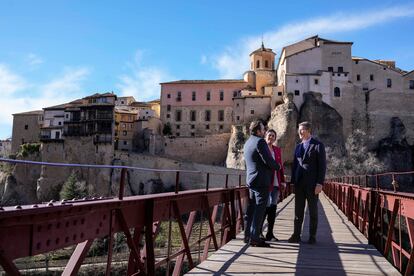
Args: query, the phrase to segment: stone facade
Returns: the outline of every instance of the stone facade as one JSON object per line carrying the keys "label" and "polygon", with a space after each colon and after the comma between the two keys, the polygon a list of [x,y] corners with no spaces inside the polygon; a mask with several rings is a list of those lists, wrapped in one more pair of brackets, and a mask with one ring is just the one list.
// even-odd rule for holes
{"label": "stone facade", "polygon": [[12,143],[12,153],[16,153],[19,149],[20,145],[27,143],[35,143],[40,141],[40,128],[42,124],[43,120],[43,111],[39,110],[40,111],[34,111],[21,113],[13,114],[13,120]]}
{"label": "stone facade", "polygon": [[11,153],[12,143],[11,139],[8,139],[4,140],[0,140],[0,156],[3,157],[8,157]]}

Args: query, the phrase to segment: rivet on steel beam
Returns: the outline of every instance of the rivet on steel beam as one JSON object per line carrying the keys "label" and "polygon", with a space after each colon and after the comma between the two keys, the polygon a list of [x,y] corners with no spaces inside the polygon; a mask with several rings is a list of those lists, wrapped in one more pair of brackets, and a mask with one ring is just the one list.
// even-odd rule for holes
{"label": "rivet on steel beam", "polygon": [[38,206],[39,205],[36,204],[32,205],[32,208],[37,208]]}
{"label": "rivet on steel beam", "polygon": [[74,198],[73,197],[72,201],[76,201],[78,199]]}
{"label": "rivet on steel beam", "polygon": [[100,196],[99,199],[104,199],[104,197],[102,196]]}
{"label": "rivet on steel beam", "polygon": [[63,199],[63,201],[62,199],[60,203],[62,204],[65,204],[67,200],[66,199]]}
{"label": "rivet on steel beam", "polygon": [[21,209],[23,208],[19,205],[15,206],[15,209]]}
{"label": "rivet on steel beam", "polygon": [[0,206],[0,211],[4,211],[4,208]]}
{"label": "rivet on steel beam", "polygon": [[92,200],[97,200],[99,198],[95,197],[92,197]]}
{"label": "rivet on steel beam", "polygon": [[83,201],[87,200],[87,197],[85,197],[81,200],[85,200]]}
{"label": "rivet on steel beam", "polygon": [[52,201],[48,203],[47,206],[54,206],[52,202]]}

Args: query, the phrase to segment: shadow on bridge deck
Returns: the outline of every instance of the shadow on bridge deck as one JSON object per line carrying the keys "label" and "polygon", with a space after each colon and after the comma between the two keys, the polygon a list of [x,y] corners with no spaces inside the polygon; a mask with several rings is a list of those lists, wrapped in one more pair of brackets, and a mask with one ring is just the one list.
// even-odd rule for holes
{"label": "shadow on bridge deck", "polygon": [[299,244],[286,243],[293,230],[294,204],[294,194],[278,205],[278,214],[274,231],[280,242],[271,242],[271,248],[258,248],[250,247],[243,243],[243,235],[241,234],[191,271],[186,275],[273,275],[277,274],[292,275],[401,275],[373,246],[369,245],[367,240],[347,219],[326,196],[322,193],[319,204],[319,219],[317,239],[317,245],[307,245],[309,216],[306,212],[302,238],[303,242]]}

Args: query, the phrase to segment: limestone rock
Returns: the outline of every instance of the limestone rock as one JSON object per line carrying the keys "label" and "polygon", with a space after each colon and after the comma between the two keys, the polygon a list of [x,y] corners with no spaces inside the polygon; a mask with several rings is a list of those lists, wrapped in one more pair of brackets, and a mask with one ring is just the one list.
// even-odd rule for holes
{"label": "limestone rock", "polygon": [[268,123],[269,129],[273,129],[276,131],[277,135],[276,145],[282,148],[282,158],[284,162],[290,164],[293,160],[293,156],[297,138],[297,121],[299,113],[290,96],[285,103],[276,106],[272,112],[271,117]]}
{"label": "limestone rock", "polygon": [[[381,161],[383,161],[386,166],[386,171],[393,171],[398,172],[409,171],[413,170],[414,166],[413,159],[413,148],[408,144],[406,136],[407,131],[405,126],[399,117],[392,117],[390,123],[390,136],[379,141],[379,145],[377,151],[378,156]],[[401,191],[414,191],[414,187],[409,187],[412,181],[412,176],[399,176],[396,180],[400,183],[400,187]]]}
{"label": "limestone rock", "polygon": [[248,137],[247,130],[246,126],[242,125],[233,125],[232,128],[228,149],[226,161],[226,167],[236,169],[245,169],[245,164],[243,154],[243,148],[244,144]]}
{"label": "limestone rock", "polygon": [[299,118],[298,122],[309,121],[312,125],[312,134],[324,143],[325,147],[329,147],[331,151],[341,154],[345,151],[343,131],[343,121],[341,115],[333,108],[324,102],[322,100],[322,94],[315,92],[304,93],[304,104],[301,106]]}

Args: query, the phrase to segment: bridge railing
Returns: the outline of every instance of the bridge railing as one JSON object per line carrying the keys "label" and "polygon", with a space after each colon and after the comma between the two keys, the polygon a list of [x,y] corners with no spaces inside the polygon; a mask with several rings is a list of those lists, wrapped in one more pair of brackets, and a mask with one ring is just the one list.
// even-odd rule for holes
{"label": "bridge railing", "polygon": [[396,179],[401,176],[414,175],[414,172],[407,172],[403,173],[391,173],[369,176],[345,177],[328,180],[324,186],[324,192],[338,207],[347,217],[368,239],[369,243],[374,245],[403,275],[411,275],[414,264],[414,194],[395,191],[399,188],[392,184],[394,191],[384,190],[380,189],[378,185],[367,187],[371,179],[376,179],[378,184],[381,177],[388,177],[391,182],[396,182]]}
{"label": "bridge railing", "polygon": [[[122,166],[107,166],[34,162],[2,159],[3,162],[20,163],[49,166],[68,166],[121,169],[118,197],[87,198],[75,200],[51,202],[41,204],[0,207],[0,263],[7,274],[14,275],[21,275],[16,260],[25,257],[43,254],[76,245],[64,268],[63,275],[76,275],[85,259],[94,241],[105,237],[108,241],[108,252],[106,258],[106,275],[110,275],[113,265],[114,233],[122,233],[125,237],[128,248],[127,275],[154,275],[158,268],[164,267],[167,275],[179,275],[182,271],[185,260],[189,268],[207,258],[211,250],[216,250],[233,238],[243,229],[243,216],[248,197],[248,190],[242,183],[242,173],[238,173],[238,186],[229,186],[228,180],[231,174],[226,174],[222,188],[210,188],[210,174],[206,175],[205,189],[179,191],[179,183],[186,180],[180,176],[184,173],[200,173],[196,171],[162,170],[162,171],[175,174],[175,192],[136,196],[124,196],[125,178],[127,170],[152,170],[150,169]],[[167,236],[165,250],[156,250],[156,240],[162,228]],[[173,248],[173,224],[177,226],[180,246]],[[284,199],[290,192],[289,185],[280,195]]]}

